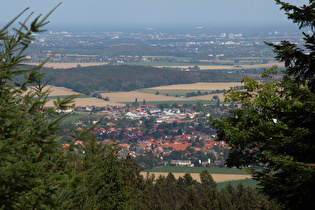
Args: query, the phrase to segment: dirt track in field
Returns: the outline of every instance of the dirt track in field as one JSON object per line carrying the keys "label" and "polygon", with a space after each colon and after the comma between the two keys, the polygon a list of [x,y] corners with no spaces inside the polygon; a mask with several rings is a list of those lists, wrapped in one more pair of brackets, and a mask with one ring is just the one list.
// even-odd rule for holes
{"label": "dirt track in field", "polygon": [[[211,174],[215,182],[219,183],[220,182],[232,181],[237,180],[250,179],[251,175],[230,174]],[[166,176],[169,174],[166,172],[150,172],[150,174],[154,174],[157,179],[160,175],[167,177]],[[190,174],[195,181],[196,179],[199,183],[200,182],[200,178],[199,173],[190,173]],[[186,174],[184,173],[172,173],[175,177],[177,179],[180,177],[182,177]],[[147,173],[147,172],[141,172],[141,173],[146,179]]]}

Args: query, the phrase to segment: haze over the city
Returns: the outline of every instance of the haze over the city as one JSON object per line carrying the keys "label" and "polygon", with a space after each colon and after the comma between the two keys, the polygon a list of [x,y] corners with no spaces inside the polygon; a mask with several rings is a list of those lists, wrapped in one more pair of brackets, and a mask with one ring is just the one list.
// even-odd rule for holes
{"label": "haze over the city", "polygon": [[[229,23],[289,23],[283,11],[279,11],[279,6],[275,4],[275,0],[241,0],[237,1],[233,0],[161,0],[157,1],[149,0],[120,0],[110,1],[92,0],[88,1],[84,0],[64,0],[62,4],[49,19],[52,23],[57,24],[79,23],[84,24],[94,23],[101,24],[117,23],[124,24],[165,24],[216,23],[220,24]],[[2,24],[7,22],[25,8],[30,6],[30,11],[34,11],[35,14],[46,13],[60,2],[59,0],[44,1],[40,0],[16,0],[12,1],[4,0],[0,0],[0,21]],[[288,2],[296,5],[306,3],[306,0],[292,0]]]}

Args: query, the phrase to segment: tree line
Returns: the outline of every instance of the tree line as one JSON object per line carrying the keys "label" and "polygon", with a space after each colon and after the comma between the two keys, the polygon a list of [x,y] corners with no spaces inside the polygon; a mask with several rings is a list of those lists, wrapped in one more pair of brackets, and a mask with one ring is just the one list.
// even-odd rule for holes
{"label": "tree line", "polygon": [[182,177],[176,179],[170,171],[166,177],[160,176],[156,179],[153,174],[147,174],[145,181],[144,195],[141,199],[142,207],[144,209],[280,209],[280,205],[275,203],[274,201],[270,201],[256,190],[255,190],[250,187],[244,187],[241,182],[235,189],[230,183],[220,190],[217,189],[217,185],[208,171],[204,170],[199,174],[200,176],[201,183],[194,180],[190,174],[186,174]]}
{"label": "tree line", "polygon": [[182,84],[187,84],[199,82],[237,82],[241,80],[241,75],[237,74],[230,74],[222,72],[207,71],[189,72],[175,70],[155,68],[156,67],[129,65],[106,65],[102,66],[95,66],[66,69],[68,70],[60,69],[45,69],[46,75],[46,80],[55,85],[69,88],[79,92],[87,91],[86,94],[90,94],[99,91],[107,92],[124,91],[130,91],[142,88],[147,88],[165,85]]}

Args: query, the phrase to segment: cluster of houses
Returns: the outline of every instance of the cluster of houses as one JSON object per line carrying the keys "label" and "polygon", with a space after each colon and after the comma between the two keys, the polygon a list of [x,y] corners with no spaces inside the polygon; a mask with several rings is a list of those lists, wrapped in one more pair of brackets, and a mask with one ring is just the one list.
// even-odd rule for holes
{"label": "cluster of houses", "polygon": [[133,120],[140,119],[143,117],[151,117],[155,118],[156,122],[159,123],[165,122],[168,123],[172,122],[175,120],[181,120],[186,118],[191,119],[193,119],[196,115],[200,115],[201,113],[189,109],[185,109],[183,113],[181,110],[182,105],[178,105],[180,106],[176,107],[165,108],[162,110],[152,105],[139,105],[139,107],[129,109],[127,113],[125,114],[126,118],[132,119]]}
{"label": "cluster of houses", "polygon": [[[121,118],[125,117],[132,120],[139,120],[144,117],[145,118],[151,118],[149,117],[155,118],[156,122],[159,123],[165,122],[168,123],[172,122],[175,120],[192,119],[201,114],[201,112],[197,112],[188,108],[182,109],[182,105],[178,105],[178,107],[163,108],[163,111],[155,106],[151,105],[140,105],[135,108],[131,107],[107,106],[101,111],[94,113],[94,115],[101,116],[105,116],[108,118]],[[74,112],[75,110],[91,112],[95,108],[92,106],[84,106],[86,107],[69,108],[65,110],[58,109],[55,111],[59,113],[63,112],[65,113]],[[208,117],[209,115],[205,115]]]}
{"label": "cluster of houses", "polygon": [[[181,108],[166,108],[161,110],[154,106],[148,105],[142,105],[137,108],[106,107],[103,111],[95,112],[94,115],[100,115],[104,113],[108,114],[113,112],[120,113],[120,117],[124,116],[137,122],[132,126],[125,125],[124,128],[118,127],[114,120],[102,125],[95,127],[92,131],[97,137],[98,143],[111,144],[114,140],[119,144],[121,157],[125,157],[129,154],[133,157],[145,156],[150,153],[154,154],[157,158],[164,159],[174,151],[186,151],[185,156],[190,155],[190,151],[201,151],[205,154],[212,153],[217,159],[200,162],[200,164],[205,165],[212,162],[216,165],[222,164],[220,156],[222,157],[222,151],[220,152],[214,149],[219,147],[223,149],[228,147],[224,141],[215,141],[215,133],[210,134],[194,130],[194,126],[190,126],[190,133],[180,132],[180,124],[188,121],[196,116],[200,115],[200,112],[196,112],[192,110],[188,109],[183,113]],[[143,127],[143,118],[154,118],[154,122],[153,127],[148,132],[144,133],[142,127]],[[179,126],[170,130],[169,130],[167,134],[164,133],[164,129],[161,129],[157,126],[162,122],[171,123]],[[170,163],[176,165],[180,165],[193,166],[193,163],[186,160],[175,160]],[[84,122],[81,121],[77,123],[77,132],[81,132]],[[80,110],[92,111],[94,107],[79,107]],[[161,135],[157,138],[152,134],[158,131]],[[82,140],[74,143],[84,146]],[[197,146],[196,142],[200,143]],[[68,146],[66,143],[64,146]]]}

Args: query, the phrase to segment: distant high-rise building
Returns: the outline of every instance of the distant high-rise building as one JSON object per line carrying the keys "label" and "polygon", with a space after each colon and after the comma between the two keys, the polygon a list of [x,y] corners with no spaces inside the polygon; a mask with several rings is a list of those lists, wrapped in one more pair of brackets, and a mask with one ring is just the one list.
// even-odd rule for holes
{"label": "distant high-rise building", "polygon": [[230,39],[234,39],[234,34],[233,33],[229,33],[228,39],[229,38]]}

